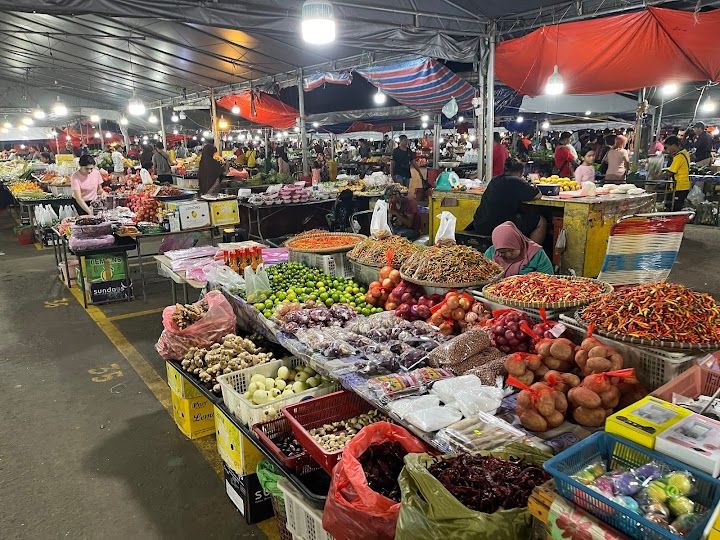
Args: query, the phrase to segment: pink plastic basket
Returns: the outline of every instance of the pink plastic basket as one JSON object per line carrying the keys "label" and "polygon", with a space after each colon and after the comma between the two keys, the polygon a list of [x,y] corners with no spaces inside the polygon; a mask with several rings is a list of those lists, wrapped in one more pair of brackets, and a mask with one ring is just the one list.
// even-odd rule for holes
{"label": "pink plastic basket", "polygon": [[696,365],[695,365],[653,392],[652,395],[669,402],[672,402],[673,393],[682,395],[686,397],[694,399],[701,395],[712,396],[720,386],[720,372],[715,371]]}

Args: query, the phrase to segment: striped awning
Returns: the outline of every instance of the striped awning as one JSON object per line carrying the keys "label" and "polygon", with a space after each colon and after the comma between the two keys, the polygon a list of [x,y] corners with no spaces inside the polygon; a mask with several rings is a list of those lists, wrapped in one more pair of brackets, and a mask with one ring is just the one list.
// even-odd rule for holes
{"label": "striped awning", "polygon": [[459,111],[465,111],[472,108],[471,101],[475,94],[475,90],[472,86],[443,64],[434,59],[421,57],[406,61],[360,69],[356,71],[383,92],[402,104],[419,111],[430,112],[440,112],[442,108],[453,96],[458,104]]}
{"label": "striped awning", "polygon": [[338,72],[319,72],[308,75],[303,80],[303,85],[304,91],[311,91],[324,85],[325,84],[332,84],[349,86],[352,82],[352,74],[348,71],[342,71]]}

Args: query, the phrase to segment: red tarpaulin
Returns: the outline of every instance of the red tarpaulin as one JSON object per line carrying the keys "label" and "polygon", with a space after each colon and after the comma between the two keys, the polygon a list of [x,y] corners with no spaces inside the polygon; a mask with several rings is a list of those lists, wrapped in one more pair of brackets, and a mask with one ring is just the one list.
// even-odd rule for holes
{"label": "red tarpaulin", "polygon": [[354,121],[345,132],[346,133],[372,131],[384,133],[389,132],[391,128],[390,124],[375,124],[357,121]]}
{"label": "red tarpaulin", "polygon": [[720,80],[720,44],[716,38],[720,27],[720,10],[696,13],[659,8],[649,8],[644,11],[590,20],[543,27],[525,36],[499,43],[496,50],[495,73],[499,80],[521,93],[532,96],[544,93],[544,87],[556,63],[564,80],[566,94],[600,94],[631,90],[673,82]]}
{"label": "red tarpaulin", "polygon": [[230,111],[235,104],[240,107],[240,112],[239,116],[253,122],[279,129],[287,129],[296,125],[296,121],[299,116],[298,111],[273,97],[267,94],[260,92],[254,92],[254,99],[251,100],[251,91],[247,90],[238,94],[232,94],[224,96],[217,101],[218,106]]}

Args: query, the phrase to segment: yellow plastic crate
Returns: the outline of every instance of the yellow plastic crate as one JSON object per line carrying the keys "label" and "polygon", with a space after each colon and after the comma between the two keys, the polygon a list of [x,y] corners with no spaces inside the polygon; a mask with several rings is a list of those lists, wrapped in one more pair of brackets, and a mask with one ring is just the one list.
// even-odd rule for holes
{"label": "yellow plastic crate", "polygon": [[189,399],[184,399],[173,391],[172,393],[173,415],[178,428],[190,439],[194,439],[213,434],[215,430],[214,413],[214,407],[211,401],[204,397],[200,397]]}
{"label": "yellow plastic crate", "polygon": [[263,459],[263,455],[253,443],[246,437],[239,430],[222,410],[215,406],[214,409],[214,416],[216,440],[219,454],[222,459],[232,470],[241,475],[245,475],[254,474],[258,463]]}
{"label": "yellow plastic crate", "polygon": [[210,215],[212,225],[216,226],[234,224],[239,223],[239,207],[237,199],[230,199],[228,200],[210,201]]}
{"label": "yellow plastic crate", "polygon": [[708,535],[708,540],[720,540],[720,530],[719,530],[715,528],[711,529]]}
{"label": "yellow plastic crate", "polygon": [[181,372],[179,367],[170,362],[166,362],[166,369],[168,381],[168,384],[172,392],[184,399],[191,399],[203,396],[199,389],[189,381]]}

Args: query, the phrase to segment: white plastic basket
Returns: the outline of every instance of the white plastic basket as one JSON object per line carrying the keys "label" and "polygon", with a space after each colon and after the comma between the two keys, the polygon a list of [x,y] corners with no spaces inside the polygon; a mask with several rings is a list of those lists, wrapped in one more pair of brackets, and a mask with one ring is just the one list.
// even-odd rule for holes
{"label": "white plastic basket", "polygon": [[286,479],[281,477],[277,482],[277,486],[282,492],[284,496],[285,508],[287,521],[286,525],[288,530],[295,539],[310,540],[333,540],[333,537],[324,530],[322,526],[322,511],[311,507],[304,499],[289,483]]}
{"label": "white plastic basket", "polygon": [[353,277],[353,269],[345,253],[323,254],[318,254],[299,252],[293,250],[289,250],[288,260],[291,262],[300,262],[310,267],[316,268],[331,276],[348,278]]}
{"label": "white plastic basket", "polygon": [[199,178],[186,178],[179,175],[176,179],[176,184],[178,188],[183,189],[190,189],[192,190],[199,189]]}
{"label": "white plastic basket", "polygon": [[305,364],[299,359],[294,357],[280,360],[274,360],[267,363],[222,375],[216,378],[221,387],[223,400],[232,413],[244,424],[250,427],[257,423],[275,418],[280,414],[281,408],[298,402],[308,398],[316,397],[328,394],[335,390],[336,386],[327,382],[300,393],[278,398],[265,404],[257,405],[246,399],[243,395],[251,381],[252,375],[261,374],[266,377],[273,377],[281,366],[292,368]]}
{"label": "white plastic basket", "polygon": [[71,196],[73,191],[71,186],[60,186],[50,185],[50,189],[52,194],[56,196],[62,196],[66,197]]}
{"label": "white plastic basket", "polygon": [[[696,361],[703,354],[690,354],[683,352],[673,352],[660,349],[651,348],[613,340],[599,335],[593,335],[601,342],[612,347],[625,358],[625,367],[635,368],[637,378],[648,391],[652,391],[662,386],[694,365]],[[585,335],[585,330],[579,326],[573,316],[561,315],[559,321],[581,335]]]}

